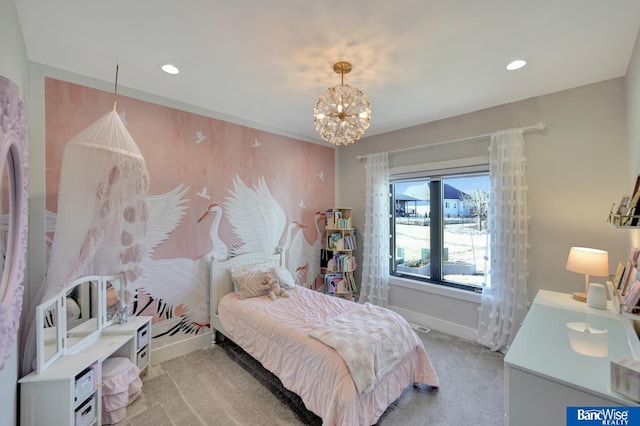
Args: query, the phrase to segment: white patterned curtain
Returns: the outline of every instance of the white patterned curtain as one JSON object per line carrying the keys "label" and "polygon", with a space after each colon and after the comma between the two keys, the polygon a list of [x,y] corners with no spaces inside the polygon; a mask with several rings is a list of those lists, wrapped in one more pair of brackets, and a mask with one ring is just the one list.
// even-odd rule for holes
{"label": "white patterned curtain", "polygon": [[365,221],[363,237],[363,255],[362,280],[359,303],[367,302],[384,307],[388,306],[389,249],[390,230],[389,225],[389,182],[388,159],[387,153],[369,154],[366,158],[366,179]]}
{"label": "white patterned curtain", "polygon": [[525,163],[523,129],[511,129],[497,132],[491,135],[490,152],[490,199],[488,219],[489,241],[489,254],[487,259],[486,280],[482,295],[478,325],[476,336],[478,342],[494,351],[506,351],[513,340],[526,312],[528,271],[527,266],[528,233],[527,188],[525,180]]}

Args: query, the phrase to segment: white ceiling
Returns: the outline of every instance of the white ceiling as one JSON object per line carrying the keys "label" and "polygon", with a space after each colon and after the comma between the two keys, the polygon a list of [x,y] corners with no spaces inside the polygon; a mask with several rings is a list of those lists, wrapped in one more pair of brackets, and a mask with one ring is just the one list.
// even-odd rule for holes
{"label": "white ceiling", "polygon": [[[231,121],[311,141],[319,141],[313,125],[313,105],[322,91],[341,82],[331,65],[343,59],[353,63],[353,71],[345,76],[345,82],[362,90],[370,100],[372,111],[371,125],[364,137],[460,114],[625,75],[640,26],[640,0],[252,0],[55,0],[15,0],[29,60],[113,83],[117,63],[119,67],[118,85],[166,97],[232,117]],[[517,57],[528,60],[528,66],[518,71],[505,71],[506,64]],[[158,67],[170,61],[182,71],[177,77],[164,74]]]}

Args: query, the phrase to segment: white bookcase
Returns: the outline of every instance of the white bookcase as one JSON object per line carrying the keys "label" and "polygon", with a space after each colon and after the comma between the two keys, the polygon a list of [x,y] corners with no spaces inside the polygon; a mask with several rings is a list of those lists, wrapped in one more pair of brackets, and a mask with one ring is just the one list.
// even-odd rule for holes
{"label": "white bookcase", "polygon": [[349,300],[353,300],[353,295],[358,292],[355,280],[356,261],[353,254],[356,249],[356,234],[352,222],[351,208],[333,208],[325,212],[324,247],[325,254],[329,257],[326,261],[326,266],[322,268],[321,274],[324,281],[322,288],[329,294]]}

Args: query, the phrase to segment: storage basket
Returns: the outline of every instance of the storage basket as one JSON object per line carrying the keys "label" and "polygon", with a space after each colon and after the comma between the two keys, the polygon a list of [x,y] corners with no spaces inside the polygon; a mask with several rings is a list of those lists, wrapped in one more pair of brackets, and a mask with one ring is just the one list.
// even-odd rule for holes
{"label": "storage basket", "polygon": [[75,414],[75,426],[90,426],[95,422],[96,418],[96,400],[94,396],[85,401],[82,405],[76,409]]}
{"label": "storage basket", "polygon": [[77,376],[75,382],[75,402],[74,406],[76,407],[88,398],[94,392],[96,388],[95,375],[95,371],[92,365],[82,372]]}

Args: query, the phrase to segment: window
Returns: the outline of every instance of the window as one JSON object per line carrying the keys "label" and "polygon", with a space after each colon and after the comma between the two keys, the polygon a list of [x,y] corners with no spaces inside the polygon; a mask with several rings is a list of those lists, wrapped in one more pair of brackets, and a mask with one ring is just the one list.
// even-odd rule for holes
{"label": "window", "polygon": [[432,176],[427,175],[408,178],[393,178],[391,184],[392,204],[392,241],[390,245],[392,262],[390,268],[392,275],[480,292],[484,281],[486,251],[488,242],[487,233],[487,215],[489,203],[489,177],[487,171],[470,173]]}

